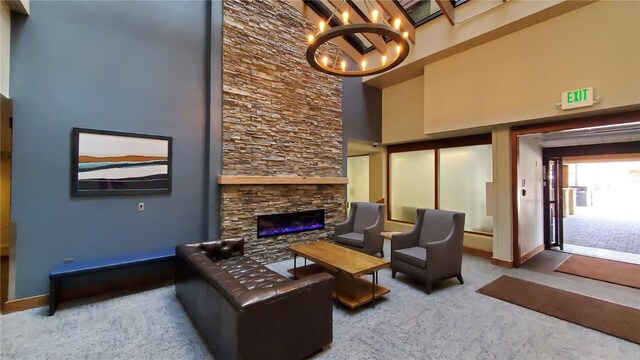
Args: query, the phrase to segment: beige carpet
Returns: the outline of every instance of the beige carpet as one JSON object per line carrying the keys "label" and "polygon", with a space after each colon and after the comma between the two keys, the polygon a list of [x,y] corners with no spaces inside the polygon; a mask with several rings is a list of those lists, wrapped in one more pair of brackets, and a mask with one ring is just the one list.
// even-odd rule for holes
{"label": "beige carpet", "polygon": [[630,307],[590,297],[503,275],[499,278],[478,290],[482,294],[489,296],[583,326],[633,342],[640,344],[640,310]]}
{"label": "beige carpet", "polygon": [[553,271],[560,272],[578,276],[607,282],[631,287],[640,289],[640,265],[586,256],[576,255],[571,255]]}

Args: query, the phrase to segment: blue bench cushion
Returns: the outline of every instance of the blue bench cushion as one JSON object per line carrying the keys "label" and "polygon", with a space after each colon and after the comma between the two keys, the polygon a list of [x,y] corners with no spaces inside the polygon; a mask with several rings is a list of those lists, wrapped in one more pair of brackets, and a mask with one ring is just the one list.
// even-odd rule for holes
{"label": "blue bench cushion", "polygon": [[85,273],[113,269],[130,265],[135,265],[173,259],[175,256],[175,247],[141,253],[128,254],[119,256],[83,260],[58,264],[53,267],[50,273],[50,278],[72,275],[78,273]]}

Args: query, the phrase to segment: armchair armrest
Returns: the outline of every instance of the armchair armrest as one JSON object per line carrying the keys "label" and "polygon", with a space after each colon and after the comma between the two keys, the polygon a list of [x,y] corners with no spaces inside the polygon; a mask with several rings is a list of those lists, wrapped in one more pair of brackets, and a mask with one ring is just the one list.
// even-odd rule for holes
{"label": "armchair armrest", "polygon": [[424,219],[424,209],[417,209],[417,215],[416,222],[413,228],[410,232],[394,235],[392,236],[391,240],[391,244],[392,254],[394,250],[418,246],[419,241],[420,233]]}
{"label": "armchair armrest", "polygon": [[335,224],[335,235],[341,235],[346,233],[351,232],[352,226],[352,225],[347,219],[347,221]]}
{"label": "armchair armrest", "polygon": [[419,235],[419,231],[416,231],[416,226],[412,231],[405,233],[393,235],[391,239],[391,245],[392,251],[395,250],[401,249],[418,246]]}

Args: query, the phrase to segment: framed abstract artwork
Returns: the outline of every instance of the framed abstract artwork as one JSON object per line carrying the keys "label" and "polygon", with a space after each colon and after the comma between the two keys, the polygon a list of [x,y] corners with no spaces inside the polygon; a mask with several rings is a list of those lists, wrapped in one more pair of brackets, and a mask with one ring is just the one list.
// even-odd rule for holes
{"label": "framed abstract artwork", "polygon": [[166,194],[171,193],[172,144],[172,137],[78,128],[73,128],[72,137],[72,170],[71,193],[76,196],[95,195],[117,195]]}

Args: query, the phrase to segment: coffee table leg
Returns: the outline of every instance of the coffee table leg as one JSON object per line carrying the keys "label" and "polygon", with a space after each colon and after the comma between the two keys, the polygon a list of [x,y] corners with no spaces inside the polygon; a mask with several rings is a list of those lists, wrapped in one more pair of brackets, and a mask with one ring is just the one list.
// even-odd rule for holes
{"label": "coffee table leg", "polygon": [[375,299],[376,281],[376,276],[377,272],[374,271],[372,274],[372,307],[375,308]]}
{"label": "coffee table leg", "polygon": [[297,256],[294,252],[294,270],[293,274],[295,279],[299,278],[297,276],[297,269],[296,262]]}

